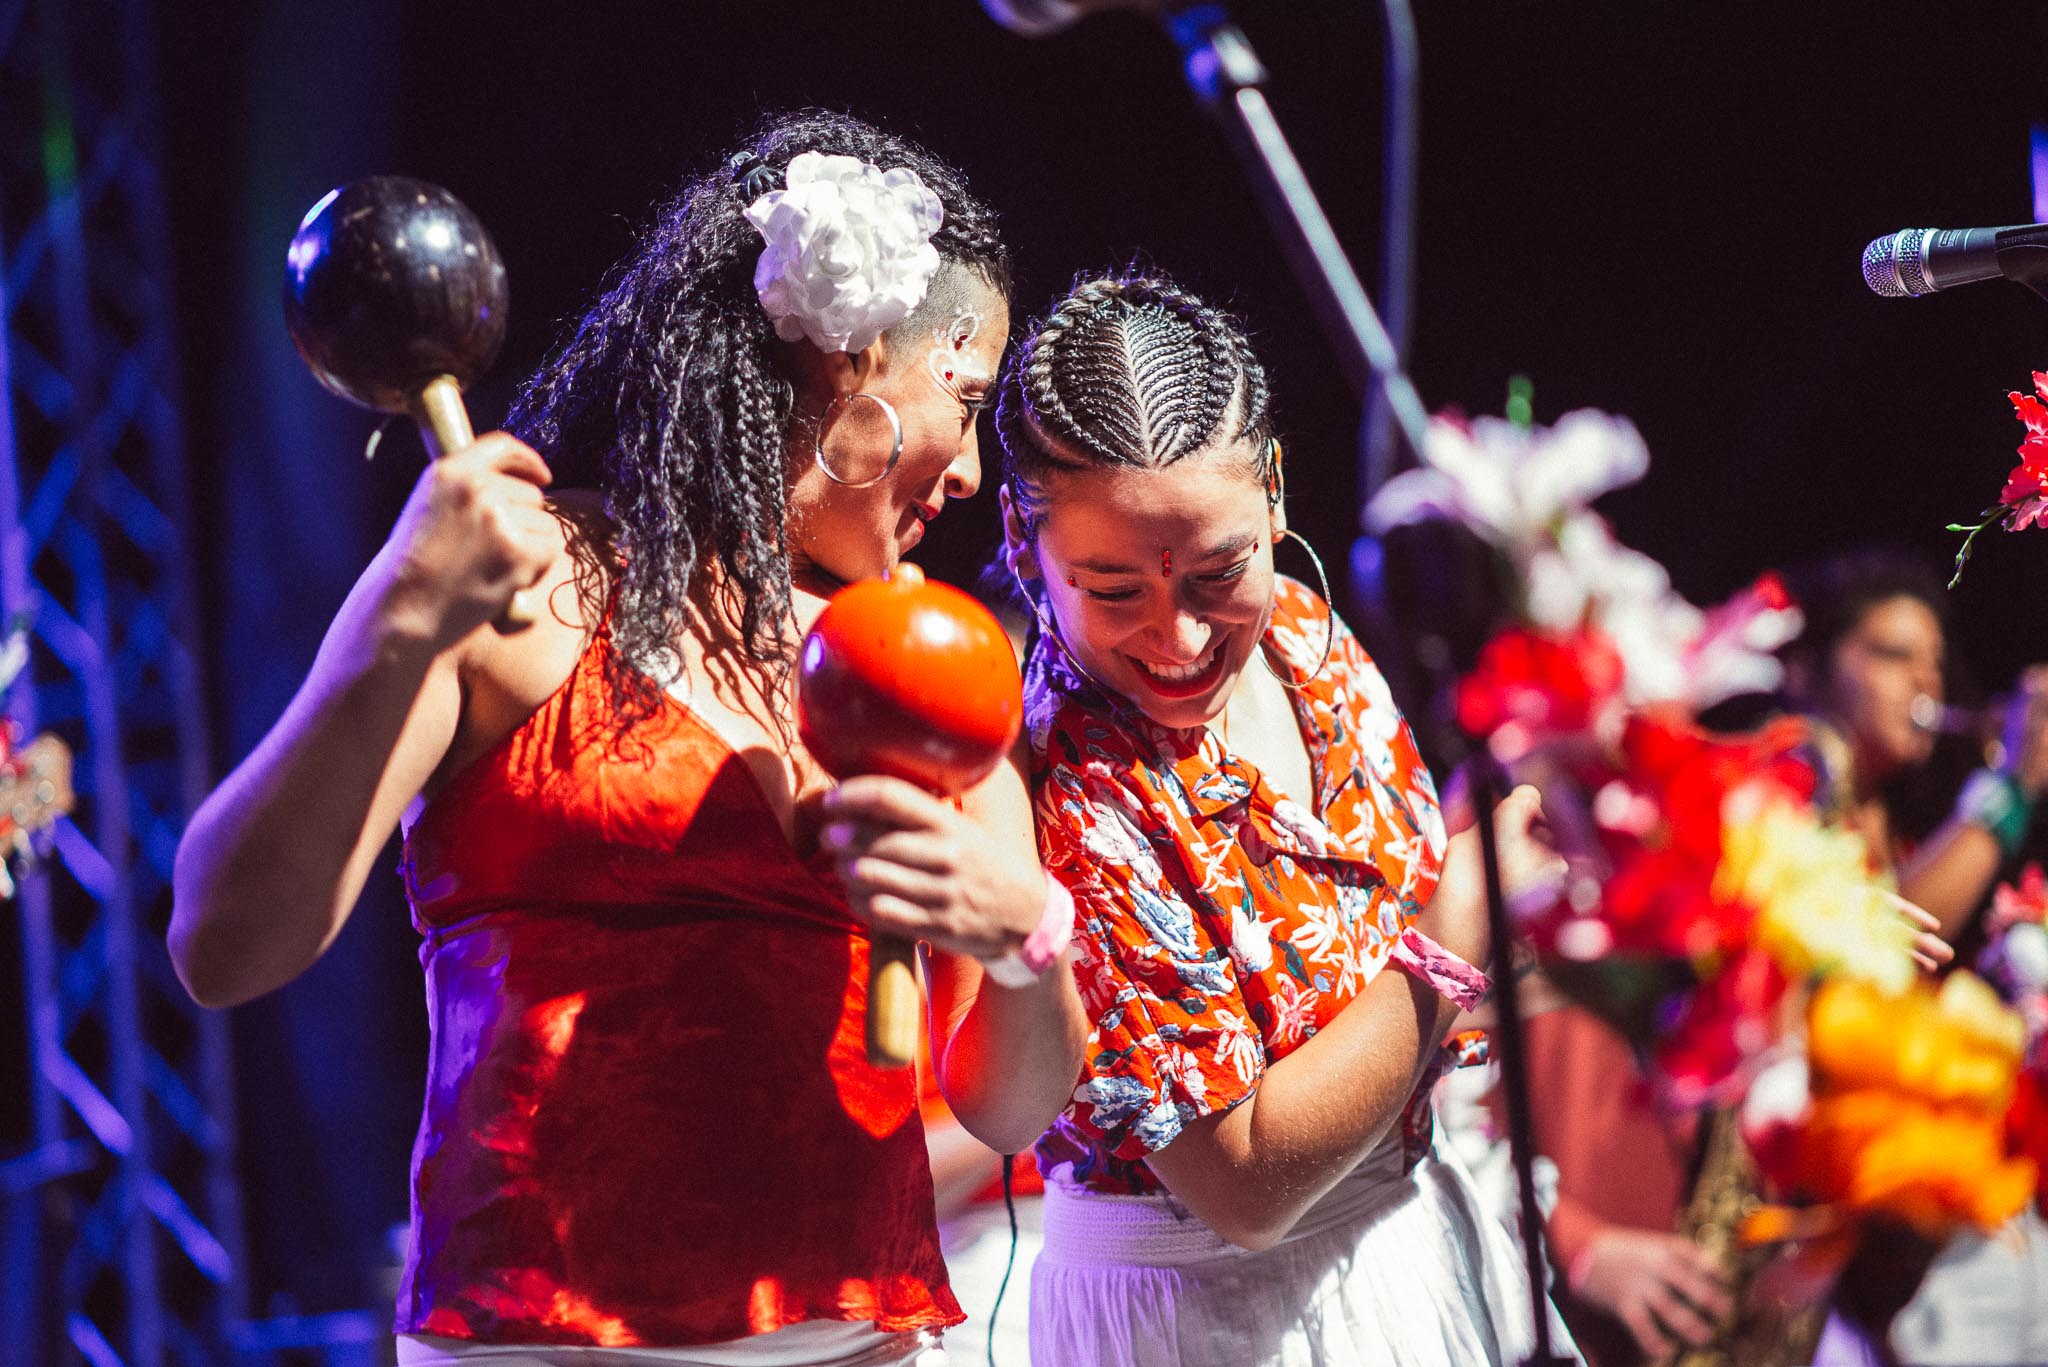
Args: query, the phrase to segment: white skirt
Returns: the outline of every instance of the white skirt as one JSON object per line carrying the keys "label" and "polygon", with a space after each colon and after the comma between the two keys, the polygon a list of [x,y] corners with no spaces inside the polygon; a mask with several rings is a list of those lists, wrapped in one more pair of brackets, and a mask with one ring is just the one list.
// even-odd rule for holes
{"label": "white skirt", "polygon": [[[1402,1175],[1399,1136],[1392,1136],[1309,1211],[1282,1243],[1251,1253],[1223,1240],[1170,1196],[1103,1197],[1048,1178],[1043,1249],[1032,1276],[1031,1360],[1039,1367],[1353,1367],[1368,1363],[1401,1367],[1513,1367],[1533,1348],[1533,1324],[1521,1251],[1483,1205],[1457,1158],[1442,1148]],[[1576,1357],[1569,1334],[1545,1297],[1553,1349]]]}

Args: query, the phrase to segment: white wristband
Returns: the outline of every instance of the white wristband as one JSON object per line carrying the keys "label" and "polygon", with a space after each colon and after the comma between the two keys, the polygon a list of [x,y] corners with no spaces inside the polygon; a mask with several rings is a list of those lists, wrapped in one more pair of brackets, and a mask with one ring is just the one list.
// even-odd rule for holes
{"label": "white wristband", "polygon": [[1027,987],[1037,981],[1049,967],[1058,962],[1073,938],[1074,904],[1070,891],[1048,873],[1046,903],[1040,924],[1026,939],[1021,949],[993,960],[980,960],[983,970],[997,985],[1012,989]]}

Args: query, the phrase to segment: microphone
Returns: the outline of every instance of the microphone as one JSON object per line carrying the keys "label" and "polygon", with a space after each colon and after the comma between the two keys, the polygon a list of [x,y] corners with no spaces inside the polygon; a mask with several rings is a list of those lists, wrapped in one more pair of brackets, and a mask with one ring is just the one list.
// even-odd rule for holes
{"label": "microphone", "polygon": [[2004,278],[2023,283],[2041,293],[2048,284],[2048,224],[1968,229],[1908,229],[1871,241],[1862,255],[1863,280],[1872,291],[1885,297],[1915,297],[1981,280]]}
{"label": "microphone", "polygon": [[1045,37],[1065,29],[1091,13],[1116,9],[1151,11],[1159,8],[1158,0],[981,0],[982,7],[995,22],[1014,33],[1031,38]]}

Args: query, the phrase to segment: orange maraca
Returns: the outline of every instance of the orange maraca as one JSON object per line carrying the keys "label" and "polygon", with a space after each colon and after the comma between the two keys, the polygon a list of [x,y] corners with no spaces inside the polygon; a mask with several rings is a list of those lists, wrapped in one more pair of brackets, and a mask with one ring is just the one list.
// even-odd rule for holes
{"label": "orange maraca", "polygon": [[[972,597],[950,586],[926,582],[916,566],[905,564],[885,579],[858,582],[836,593],[804,641],[798,675],[799,735],[810,752],[834,778],[878,773],[904,779],[942,797],[956,797],[992,772],[1014,744],[1022,723],[1022,691],[1014,650],[998,621]],[[871,944],[867,1030],[868,1057],[879,1066],[908,1066],[915,1054],[918,1002],[911,943],[878,935]]]}

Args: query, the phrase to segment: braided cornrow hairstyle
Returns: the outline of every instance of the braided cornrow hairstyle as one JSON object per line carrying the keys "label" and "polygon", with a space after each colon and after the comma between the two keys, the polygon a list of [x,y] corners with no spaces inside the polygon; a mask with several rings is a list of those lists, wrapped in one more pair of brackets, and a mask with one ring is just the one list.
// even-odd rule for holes
{"label": "braided cornrow hairstyle", "polygon": [[1047,315],[1029,323],[1004,372],[995,422],[1011,494],[1028,526],[1035,531],[1045,478],[1058,471],[1104,466],[1164,467],[1225,442],[1253,441],[1256,477],[1269,480],[1273,431],[1266,377],[1240,322],[1160,275],[1136,274],[1081,278]]}
{"label": "braided cornrow hairstyle", "polygon": [[[770,697],[781,698],[793,664],[792,595],[785,531],[786,450],[795,391],[777,364],[779,343],[754,291],[752,275],[764,242],[742,213],[763,185],[782,186],[789,161],[804,151],[851,155],[884,168],[910,167],[942,201],[945,220],[931,241],[945,263],[967,269],[1007,298],[1013,270],[991,209],[969,193],[963,175],[918,145],[843,114],[808,108],[766,117],[737,153],[666,203],[600,298],[519,394],[506,425],[548,460],[564,484],[600,484],[616,531],[612,552],[618,564],[605,677],[624,728],[659,704],[658,684],[677,669],[674,646],[693,619],[689,596],[706,564],[717,564],[721,602],[730,602],[745,659],[766,673]],[[919,325],[928,308],[920,307],[897,328]],[[926,302],[943,292],[944,266]]]}

